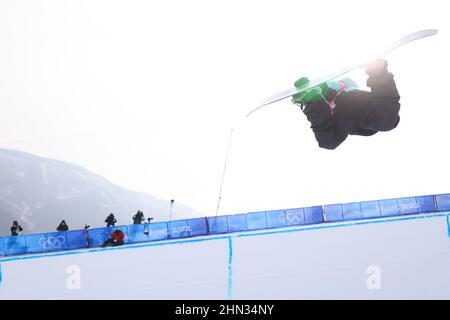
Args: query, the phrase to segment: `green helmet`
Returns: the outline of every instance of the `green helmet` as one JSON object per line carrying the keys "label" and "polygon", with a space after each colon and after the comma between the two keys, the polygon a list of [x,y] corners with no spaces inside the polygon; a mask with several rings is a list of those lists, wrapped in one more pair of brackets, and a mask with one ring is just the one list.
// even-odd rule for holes
{"label": "green helmet", "polygon": [[[323,99],[327,96],[330,89],[337,92],[341,89],[342,83],[337,81],[329,81],[320,84],[310,89],[292,96],[293,103],[306,103],[318,100]],[[349,78],[345,78],[341,80],[345,83],[346,87],[343,91],[351,91],[359,88],[356,82]],[[310,81],[307,77],[303,77],[294,82],[294,86],[299,89],[308,85]]]}
{"label": "green helmet", "polygon": [[[298,93],[292,96],[293,103],[305,103],[321,99],[327,94],[329,89],[326,83],[321,84],[316,86],[310,89],[303,92]],[[310,81],[307,77],[303,77],[294,82],[294,86],[299,89],[300,89],[308,85]]]}

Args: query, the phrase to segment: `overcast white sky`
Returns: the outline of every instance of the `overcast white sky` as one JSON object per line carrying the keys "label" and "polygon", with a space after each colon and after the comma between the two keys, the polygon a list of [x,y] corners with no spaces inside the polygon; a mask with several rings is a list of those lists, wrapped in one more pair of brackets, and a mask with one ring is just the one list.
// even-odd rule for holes
{"label": "overcast white sky", "polygon": [[[449,23],[446,1],[292,1],[192,0],[140,1],[128,0],[84,1],[0,0],[0,147],[17,149],[78,164],[124,187],[185,203],[209,215],[214,215],[230,130],[235,129],[223,191],[220,213],[234,213],[353,201],[449,192],[449,109],[447,77],[450,67]],[[387,56],[401,95],[401,122],[396,130],[371,137],[349,137],[335,152],[319,149],[304,115],[287,100],[274,104],[244,120],[246,113],[272,94],[290,87],[299,76],[318,77],[354,62],[351,57],[370,47],[382,47],[409,33],[425,28],[439,28],[439,35],[404,46]],[[359,70],[351,75],[364,86],[365,75]]]}

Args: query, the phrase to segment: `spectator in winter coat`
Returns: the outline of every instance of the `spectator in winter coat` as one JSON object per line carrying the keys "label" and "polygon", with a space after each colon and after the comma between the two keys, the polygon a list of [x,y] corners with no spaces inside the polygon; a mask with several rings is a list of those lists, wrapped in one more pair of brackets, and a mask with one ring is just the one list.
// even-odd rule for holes
{"label": "spectator in winter coat", "polygon": [[105,247],[109,245],[114,246],[124,245],[124,234],[119,227],[112,233],[111,233],[111,237],[104,242],[102,246],[103,247]]}
{"label": "spectator in winter coat", "polygon": [[15,221],[14,220],[13,225],[11,228],[11,236],[17,236],[21,234],[19,233],[23,231],[23,228],[19,225],[17,221]]}
{"label": "spectator in winter coat", "polygon": [[107,225],[106,227],[115,226],[115,224],[117,221],[115,218],[113,213],[112,213],[106,218],[105,223],[106,221]]}
{"label": "spectator in winter coat", "polygon": [[140,224],[145,220],[144,217],[143,212],[138,210],[136,214],[132,217],[134,225],[135,224]]}
{"label": "spectator in winter coat", "polygon": [[58,227],[57,226],[57,231],[60,232],[68,231],[69,229],[68,225],[66,224],[65,220],[62,220]]}

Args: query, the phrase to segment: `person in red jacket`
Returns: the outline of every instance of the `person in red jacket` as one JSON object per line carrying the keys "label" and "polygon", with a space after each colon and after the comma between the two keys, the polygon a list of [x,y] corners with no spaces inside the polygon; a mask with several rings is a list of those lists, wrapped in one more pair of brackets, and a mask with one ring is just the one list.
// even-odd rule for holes
{"label": "person in red jacket", "polygon": [[109,245],[114,246],[124,245],[124,234],[119,227],[112,233],[111,233],[111,237],[104,242],[102,246],[103,247],[105,247]]}

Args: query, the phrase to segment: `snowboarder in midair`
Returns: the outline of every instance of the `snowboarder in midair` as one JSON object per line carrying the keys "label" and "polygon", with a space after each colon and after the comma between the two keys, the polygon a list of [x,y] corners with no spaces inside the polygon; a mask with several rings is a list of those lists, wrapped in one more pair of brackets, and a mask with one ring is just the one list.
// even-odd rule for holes
{"label": "snowboarder in midair", "polygon": [[[395,84],[392,73],[387,70],[387,61],[379,58],[363,66],[368,76],[367,86],[371,88],[371,92],[359,90],[357,84],[349,78],[338,81],[329,81],[302,93],[297,94],[292,97],[293,104],[299,105],[310,123],[319,147],[332,150],[336,148],[350,135],[370,136],[380,131],[389,131],[397,127],[400,119],[398,114],[400,109],[400,97]],[[308,84],[309,80],[305,77],[295,81],[295,86],[300,88]]]}

